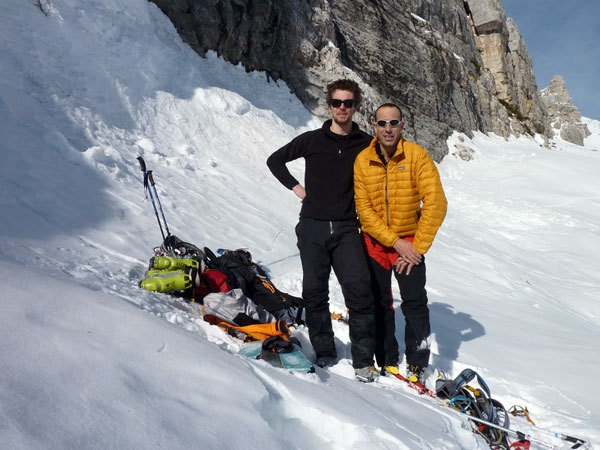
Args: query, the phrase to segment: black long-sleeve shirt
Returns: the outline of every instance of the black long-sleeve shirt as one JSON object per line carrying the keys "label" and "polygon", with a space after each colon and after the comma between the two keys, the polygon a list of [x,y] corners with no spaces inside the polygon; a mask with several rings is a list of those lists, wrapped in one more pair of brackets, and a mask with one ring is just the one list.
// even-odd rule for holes
{"label": "black long-sleeve shirt", "polygon": [[276,151],[267,159],[267,165],[275,177],[287,188],[291,189],[299,183],[287,168],[286,163],[302,157],[305,157],[305,183],[306,197],[303,201],[300,216],[314,219],[331,221],[353,219],[357,217],[354,201],[353,176],[353,167],[356,156],[371,143],[372,137],[360,129],[357,124],[353,123],[352,132],[348,135],[338,135],[330,131],[332,121],[328,120],[323,124],[322,128],[301,134],[287,144]]}

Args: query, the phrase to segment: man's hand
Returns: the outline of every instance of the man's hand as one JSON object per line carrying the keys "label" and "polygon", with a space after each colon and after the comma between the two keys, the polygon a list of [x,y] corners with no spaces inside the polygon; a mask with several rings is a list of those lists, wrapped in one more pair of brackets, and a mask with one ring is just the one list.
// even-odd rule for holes
{"label": "man's hand", "polygon": [[395,269],[398,273],[402,273],[406,268],[406,274],[409,274],[413,266],[421,263],[422,259],[422,255],[415,250],[411,242],[402,239],[398,239],[394,244],[393,247],[399,255],[398,259],[396,261],[395,265]]}
{"label": "man's hand", "polygon": [[306,197],[306,193],[305,188],[300,184],[296,184],[292,189],[292,190],[296,195],[298,197],[302,200]]}
{"label": "man's hand", "polygon": [[395,264],[395,270],[398,274],[402,274],[402,273],[406,268],[406,273],[407,277],[409,275],[414,264],[406,262],[403,258],[402,256],[399,256]]}

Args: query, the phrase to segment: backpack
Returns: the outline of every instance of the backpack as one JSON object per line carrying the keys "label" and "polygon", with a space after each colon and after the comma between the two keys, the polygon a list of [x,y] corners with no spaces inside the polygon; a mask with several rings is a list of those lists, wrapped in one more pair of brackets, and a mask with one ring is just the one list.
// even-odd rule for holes
{"label": "backpack", "polygon": [[218,326],[230,335],[246,341],[255,340],[274,342],[271,338],[276,337],[286,340],[290,340],[291,334],[285,320],[281,319],[278,320],[262,307],[256,305],[246,297],[239,288],[226,293],[210,293],[204,299],[204,320]]}
{"label": "backpack", "polygon": [[205,314],[213,315],[233,324],[242,326],[260,323],[266,323],[275,322],[276,318],[262,307],[257,305],[244,295],[241,289],[234,289],[228,292],[211,293],[205,296],[203,301]]}
{"label": "backpack", "polygon": [[244,293],[248,292],[250,286],[258,275],[265,272],[261,268],[252,261],[252,257],[249,251],[245,249],[229,250],[222,250],[222,254],[217,257],[209,248],[205,247],[204,250],[209,268],[218,270],[226,274],[228,279],[228,285],[232,288],[240,288]]}
{"label": "backpack", "polygon": [[226,284],[231,289],[239,289],[256,304],[262,307],[279,319],[283,318],[289,323],[299,323],[299,313],[303,305],[303,299],[278,290],[268,277],[266,271],[252,260],[252,254],[247,249],[227,250],[221,250],[221,255],[217,257],[209,248],[205,247],[204,252],[208,269],[218,270],[227,276]]}
{"label": "backpack", "polygon": [[215,269],[207,269],[199,275],[199,285],[193,289],[193,297],[201,300],[210,293],[221,292],[228,292],[233,289],[228,285],[226,274]]}
{"label": "backpack", "polygon": [[[466,414],[500,426],[504,428],[509,428],[509,415],[501,403],[491,397],[490,389],[481,376],[471,369],[464,369],[454,380],[440,379],[436,381],[436,393],[438,397],[448,399],[450,406]],[[506,432],[482,423],[474,422],[474,430],[484,438],[492,448],[503,449],[509,449]],[[476,378],[479,389],[467,384]]]}

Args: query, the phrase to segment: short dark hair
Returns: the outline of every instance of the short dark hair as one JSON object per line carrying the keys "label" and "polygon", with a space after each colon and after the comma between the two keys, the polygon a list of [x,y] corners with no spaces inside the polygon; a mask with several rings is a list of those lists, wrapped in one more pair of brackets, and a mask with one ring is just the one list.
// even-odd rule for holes
{"label": "short dark hair", "polygon": [[402,120],[403,118],[403,114],[401,108],[396,104],[388,102],[381,105],[376,109],[373,115],[373,120],[375,120],[378,112],[381,108],[388,107],[395,108],[399,111],[400,115],[399,119]]}
{"label": "short dark hair", "polygon": [[334,91],[339,90],[351,91],[354,95],[355,104],[355,108],[358,108],[360,106],[362,99],[362,94],[361,90],[359,86],[355,81],[347,79],[341,79],[333,82],[327,85],[326,101],[329,106]]}

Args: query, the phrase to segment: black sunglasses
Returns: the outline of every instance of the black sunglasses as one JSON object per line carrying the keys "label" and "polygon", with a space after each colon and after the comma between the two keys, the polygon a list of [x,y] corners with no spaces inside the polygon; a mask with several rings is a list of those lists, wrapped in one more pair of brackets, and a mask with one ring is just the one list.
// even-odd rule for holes
{"label": "black sunglasses", "polygon": [[395,119],[391,119],[393,120],[379,120],[375,123],[380,127],[385,127],[388,123],[393,127],[397,127],[401,124],[401,120]]}
{"label": "black sunglasses", "polygon": [[330,105],[335,108],[339,108],[342,104],[347,108],[352,108],[355,104],[355,100],[353,99],[342,100],[338,99],[331,99],[330,101]]}

